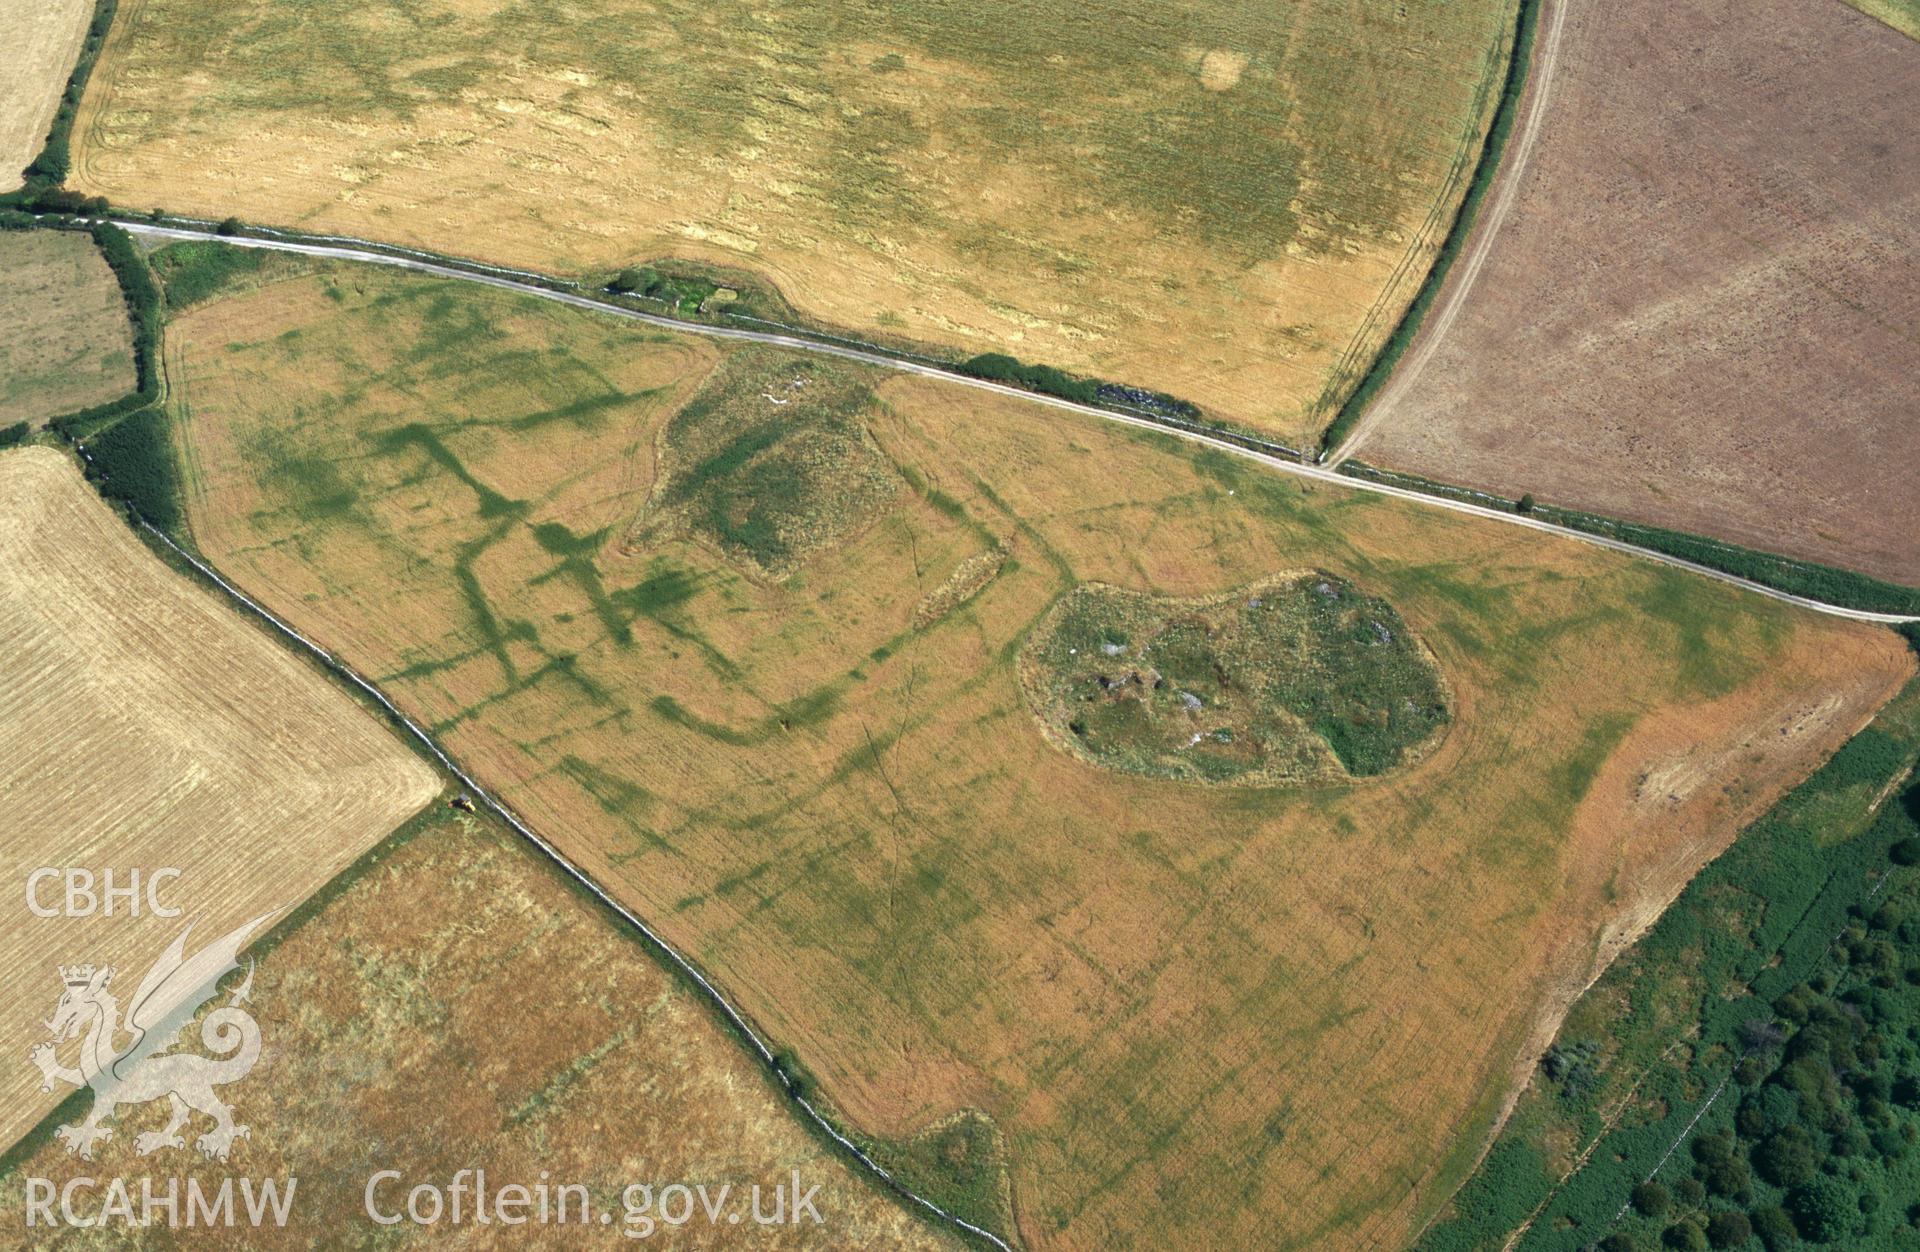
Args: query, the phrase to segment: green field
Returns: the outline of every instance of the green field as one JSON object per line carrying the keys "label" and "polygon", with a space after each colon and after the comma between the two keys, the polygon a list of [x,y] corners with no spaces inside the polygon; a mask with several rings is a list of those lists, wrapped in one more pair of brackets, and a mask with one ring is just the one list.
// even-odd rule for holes
{"label": "green field", "polygon": [[[332,266],[242,276],[168,327],[168,375],[190,537],[228,575],[376,681],[486,782],[725,985],[850,1130],[974,1218],[1045,1248],[1138,1245],[1171,1227],[1207,1243],[1305,1247],[1402,1240],[1449,1191],[1512,1082],[1514,1056],[1592,962],[1596,936],[1619,915],[1665,895],[1768,797],[1828,753],[1909,671],[1906,649],[1884,632],[1817,617],[1595,548],[1267,473],[1241,460],[1018,401],[760,350],[745,354],[469,284]],[[1091,584],[1205,606],[1300,570],[1316,570],[1360,616],[1344,620],[1312,583],[1275,635],[1357,663],[1363,683],[1307,667],[1275,693],[1351,714],[1392,691],[1432,701],[1431,672],[1405,662],[1422,642],[1454,716],[1427,752],[1417,722],[1356,744],[1356,772],[1407,757],[1384,778],[1203,788],[1097,767],[1051,744],[1021,685],[1022,658],[1057,606]],[[766,578],[755,546],[858,497],[863,524],[778,553],[786,573]],[[1652,773],[1675,777],[1657,805],[1635,790]],[[873,455],[874,476],[838,463]]]}

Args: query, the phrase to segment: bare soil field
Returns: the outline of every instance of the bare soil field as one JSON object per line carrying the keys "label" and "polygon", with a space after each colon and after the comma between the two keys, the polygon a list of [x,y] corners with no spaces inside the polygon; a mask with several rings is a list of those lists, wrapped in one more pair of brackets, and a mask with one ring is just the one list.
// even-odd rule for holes
{"label": "bare soil field", "polygon": [[[659,433],[713,372],[716,350],[504,293],[334,266],[201,304],[170,327],[167,350],[194,537],[223,570],[375,678],[525,815],[717,976],[874,1150],[984,1223],[1005,1226],[1005,1207],[949,1145],[954,1127],[987,1127],[1005,1144],[1017,1232],[1032,1247],[1194,1246],[1395,1247],[1456,1186],[1559,1015],[1602,959],[1764,806],[1862,725],[1914,668],[1903,641],[1587,546],[1376,497],[1281,480],[1233,458],[925,380],[873,377],[864,431],[906,485],[866,529],[770,582],[697,537],[636,529],[659,473]],[[1212,598],[1299,569],[1319,569],[1392,606],[1445,680],[1452,718],[1418,762],[1362,782],[1231,789],[1117,773],[1050,745],[1021,688],[1021,652],[1061,598],[1092,582],[1162,598]],[[735,398],[774,408],[774,389]]]}
{"label": "bare soil field", "polygon": [[1696,0],[1680,5],[1571,1],[1542,133],[1503,230],[1481,242],[1487,257],[1458,314],[1430,343],[1418,338],[1404,367],[1425,366],[1387,390],[1356,455],[1368,461],[1515,497],[1526,491],[1550,501],[1844,566],[1911,585],[1920,581],[1920,493],[1912,489],[1920,435],[1920,134],[1908,122],[1920,50],[1903,35],[1840,4]]}
{"label": "bare soil field", "polygon": [[1411,299],[1462,195],[1505,70],[1514,0],[1421,0],[1390,6],[1341,0],[1252,8],[1219,0],[944,4],[918,0],[875,10],[813,1],[785,6],[608,0],[563,9],[453,0],[401,11],[332,0],[291,9],[262,0],[130,0],[123,4],[75,125],[73,186],[125,203],[380,239],[550,270],[597,273],[670,255],[764,274],[807,317],[855,332],[927,343],[966,355],[993,350],[1174,394],[1276,434],[1302,440],[1325,423]]}
{"label": "bare soil field", "polygon": [[92,0],[34,0],[0,6],[0,48],[7,49],[7,72],[0,80],[0,191],[11,191],[21,185],[24,168],[35,158],[45,140],[61,94],[73,70],[94,8]]}
{"label": "bare soil field", "polygon": [[[676,1247],[942,1249],[962,1243],[923,1220],[804,1131],[768,1075],[634,936],[497,824],[442,808],[423,816],[258,963],[252,1006],[270,1050],[229,1095],[253,1130],[225,1167],[188,1154],[136,1157],[131,1137],[164,1121],[163,1107],[138,1109],[92,1164],[72,1159],[58,1142],[43,1143],[0,1181],[0,1210],[20,1229],[26,1179],[178,1174],[212,1190],[231,1175],[299,1180],[287,1228],[247,1232],[248,1248],[444,1244],[449,1227],[376,1226],[363,1210],[366,1179],[379,1168],[403,1171],[375,1193],[383,1213],[403,1212],[408,1189],[424,1181],[446,1188],[458,1169],[485,1169],[489,1187],[584,1184],[594,1209],[613,1212],[609,1225],[482,1228],[469,1219],[459,1233],[461,1247],[636,1247],[627,1230]],[[676,1183],[727,1193],[742,1221],[668,1227],[656,1205],[629,1221],[621,1196],[631,1183],[660,1188]],[[751,1187],[761,1186],[761,1215],[776,1211],[771,1189],[798,1172],[822,1220],[785,1228],[752,1223]],[[98,1231],[99,1246],[172,1247],[183,1242],[176,1232]],[[83,1212],[102,1203],[96,1188],[80,1193]],[[59,1246],[97,1246],[80,1236]]]}
{"label": "bare soil field", "polygon": [[[55,968],[62,964],[115,965],[130,987],[189,921],[203,943],[254,917],[295,906],[436,794],[437,776],[371,716],[199,588],[165,568],[95,494],[65,456],[29,447],[0,457],[0,647],[7,679],[0,693],[0,876],[10,887],[0,928],[10,955],[0,1053],[14,1060],[0,1072],[0,1137],[11,1143],[57,1102],[24,1059],[64,989]],[[31,872],[42,866],[116,872],[118,886],[164,867],[182,871],[158,897],[182,917],[128,916],[124,898],[113,915],[35,917],[22,890]],[[63,908],[62,879],[38,886],[41,905]]]}
{"label": "bare soil field", "polygon": [[0,291],[0,321],[8,330],[0,342],[0,425],[51,418],[114,399],[132,390],[136,384],[129,317],[119,283],[88,234],[62,231],[0,231],[0,273],[6,276]]}

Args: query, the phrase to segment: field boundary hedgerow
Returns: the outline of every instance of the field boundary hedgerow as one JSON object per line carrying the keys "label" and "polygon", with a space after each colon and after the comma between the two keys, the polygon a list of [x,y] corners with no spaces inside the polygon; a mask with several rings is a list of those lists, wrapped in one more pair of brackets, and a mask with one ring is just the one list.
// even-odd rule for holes
{"label": "field boundary hedgerow", "polygon": [[[1092,405],[863,347],[843,346],[810,338],[750,330],[645,311],[579,290],[579,284],[546,277],[535,283],[477,267],[404,255],[418,250],[358,248],[231,234],[200,227],[166,226],[128,216],[115,220],[133,234],[180,241],[215,242],[343,261],[389,265],[431,276],[466,280],[544,298],[594,312],[627,318],[663,329],[821,353],[948,382],[954,382],[1090,416],[1159,431],[1261,461],[1272,468],[1321,481],[1360,488],[1569,536],[1699,573],[1816,610],[1886,624],[1920,619],[1920,610],[1875,608],[1873,602],[1827,601],[1755,579],[1727,564],[1714,541],[1701,540],[1697,558],[1611,536],[1598,520],[1589,528],[1545,519],[1490,495],[1347,463],[1336,469],[1320,466],[1295,450],[1253,437],[1171,417]],[[1801,561],[1807,571],[1828,571],[1842,591],[1862,576]]]}
{"label": "field boundary hedgerow", "polygon": [[[666,301],[526,270],[353,237],[173,216],[161,213],[113,215],[121,227],[166,238],[199,239],[395,265],[540,293],[581,307],[625,314],[666,328],[742,338],[834,354],[953,380],[963,379],[1118,420],[1151,425],[1314,472],[1389,374],[1412,338],[1473,227],[1473,219],[1498,170],[1527,81],[1543,0],[1520,0],[1503,92],[1470,186],[1451,230],[1412,305],[1322,439],[1322,449],[1314,455],[1206,416],[1179,398],[1089,379],[994,352],[956,361],[723,309],[690,317]],[[1526,510],[1535,525],[1577,534],[1787,597],[1813,608],[1836,608],[1887,618],[1920,617],[1920,592],[1839,568],[1595,514],[1545,506]],[[1493,515],[1513,510],[1501,497],[1348,461],[1314,476],[1373,483],[1408,495],[1458,501]],[[119,401],[61,419],[60,434],[83,436],[159,397],[151,350],[152,340],[136,334],[141,390]],[[109,206],[41,185],[0,197],[0,226],[19,226],[25,216],[6,212],[8,206],[30,205],[56,216],[53,224],[66,225],[75,213],[105,214]],[[94,25],[111,16],[118,0],[100,0]],[[140,331],[141,306],[129,286],[129,303]],[[93,61],[84,55],[74,77],[82,82]],[[775,332],[749,330],[739,322],[778,328]],[[644,303],[661,306],[663,313],[636,307]]]}
{"label": "field boundary hedgerow", "polygon": [[[1387,337],[1368,352],[1365,343],[1372,330],[1390,318],[1387,338],[1404,317],[1408,307],[1390,312],[1395,296],[1408,284],[1408,272],[1415,269],[1410,286],[1416,296],[1427,278],[1426,268],[1435,263],[1476,176],[1507,81],[1519,28],[1520,7],[1518,3],[1503,25],[1512,27],[1510,35],[1504,28],[1497,46],[1489,49],[1486,71],[1478,85],[1472,121],[1448,171],[1448,187],[1461,187],[1461,202],[1450,204],[1445,196],[1435,202],[1408,245],[1357,332],[1339,356],[1313,409],[1337,417],[1352,392],[1370,371],[1378,353],[1386,349]],[[1422,257],[1423,248],[1435,240],[1431,255]],[[1324,437],[1324,428],[1313,439],[1317,446]]]}
{"label": "field boundary hedgerow", "polygon": [[[80,451],[87,474],[105,496],[138,506],[142,514],[170,530],[179,523],[178,476],[166,431],[166,417],[157,405],[163,394],[158,356],[164,313],[160,291],[151,271],[129,234],[110,222],[62,218],[44,219],[0,208],[0,229],[85,230],[119,283],[130,325],[136,384],[131,391],[112,400],[48,418],[45,426]],[[16,439],[0,438],[0,446],[25,440],[26,430]]]}
{"label": "field boundary hedgerow", "polygon": [[70,138],[77,109],[116,12],[118,0],[97,0],[75,66],[64,88],[41,150],[22,173],[28,187],[55,185],[64,182],[70,170]]}
{"label": "field boundary hedgerow", "polygon": [[1480,206],[1497,176],[1527,82],[1542,0],[1520,0],[1515,22],[1514,41],[1499,102],[1477,164],[1454,220],[1412,302],[1321,436],[1319,454],[1322,459],[1336,450],[1383,386],[1413,340],[1472,233]]}
{"label": "field boundary hedgerow", "polygon": [[[1817,609],[1840,610],[1890,622],[1920,618],[1920,591],[1846,570],[1662,528],[1523,500],[1519,509],[1505,497],[1348,460],[1335,469],[1323,469],[1298,450],[1219,425],[1137,408],[1075,398],[1080,380],[998,356],[975,369],[935,362],[852,340],[848,347],[815,337],[770,333],[637,309],[565,280],[356,240],[354,249],[331,243],[304,243],[293,232],[257,230],[263,238],[207,229],[206,224],[167,226],[127,216],[110,221],[60,216],[47,224],[64,229],[105,229],[104,239],[125,238],[127,232],[395,266],[540,295],[586,309],[629,317],[664,328],[814,351],[1009,393],[1112,420],[1153,427],[1253,455],[1295,473],[1374,488],[1408,498],[1455,502],[1489,517],[1524,515],[1528,525],[1578,536],[1716,576]],[[74,439],[97,433],[104,422],[157,400],[159,383],[150,340],[137,333],[142,389],[118,401],[58,419],[56,429]],[[129,240],[115,269],[129,285],[129,309],[158,307],[151,275]],[[0,227],[20,228],[32,218],[0,209]],[[1032,386],[999,380],[1008,371]]]}
{"label": "field boundary hedgerow", "polygon": [[[667,328],[737,337],[835,354],[950,379],[966,379],[1119,420],[1149,424],[1311,470],[1334,449],[1404,352],[1472,229],[1474,217],[1498,170],[1526,84],[1542,0],[1521,0],[1503,93],[1468,192],[1419,293],[1313,454],[1206,417],[1196,407],[1175,397],[1091,379],[993,352],[953,361],[728,310],[687,316],[675,303],[531,271],[353,237],[173,216],[114,214],[121,227],[166,238],[198,239],[388,264],[542,293],[585,308],[622,313]],[[1677,531],[1548,506],[1534,511],[1535,521],[1723,576],[1809,604],[1898,617],[1920,616],[1920,592],[1838,568],[1731,545]],[[142,389],[118,402],[61,418],[61,434],[81,433],[159,398],[149,341],[141,337],[140,305],[129,287]],[[1494,496],[1347,461],[1325,476],[1397,486],[1408,494],[1456,500],[1497,513],[1506,502]],[[108,206],[41,185],[0,197],[1,226],[19,226],[26,216],[7,212],[8,206],[29,205],[53,216],[56,226],[76,220],[95,227],[107,223],[70,215],[110,213]],[[778,332],[752,331],[737,322],[775,326]],[[135,264],[151,289],[151,278],[134,253]],[[109,17],[117,0],[99,0]],[[643,303],[659,305],[661,313],[635,307]]]}
{"label": "field boundary hedgerow", "polygon": [[1598,536],[1697,565],[1708,567],[1790,595],[1866,611],[1912,617],[1920,614],[1920,591],[1848,570],[1665,528],[1534,501],[1529,495],[1516,500],[1403,472],[1385,470],[1350,458],[1339,467],[1341,473],[1365,481],[1401,486],[1437,497],[1524,514],[1573,531]]}
{"label": "field boundary hedgerow", "polygon": [[[1069,373],[1049,365],[1027,363],[1003,353],[937,356],[895,344],[836,333],[816,326],[778,320],[726,307],[685,311],[684,302],[613,282],[604,285],[366,238],[156,212],[134,214],[63,192],[42,192],[40,201],[25,201],[38,212],[106,214],[136,232],[244,246],[266,247],[345,259],[430,267],[433,273],[537,289],[604,310],[637,313],[657,324],[696,332],[704,328],[748,334],[774,334],[791,346],[851,350],[866,357],[923,365],[946,374],[999,382],[1018,390],[1161,423],[1170,427],[1230,440],[1254,450],[1307,463],[1312,454],[1206,413],[1192,402],[1154,390]],[[769,333],[747,330],[748,325],[772,328]]]}
{"label": "field boundary hedgerow", "polygon": [[135,214],[60,193],[42,193],[43,200],[29,203],[44,219],[74,214],[104,216],[133,233],[183,241],[205,241],[416,269],[422,272],[546,294],[584,308],[631,315],[664,328],[753,339],[783,346],[845,354],[873,363],[918,366],[942,376],[990,381],[1021,394],[1058,399],[1085,408],[1142,419],[1174,429],[1228,441],[1252,451],[1309,465],[1311,453],[1209,415],[1189,401],[1152,390],[1076,375],[1042,364],[1030,364],[1003,353],[985,353],[966,358],[934,356],[885,343],[727,309],[686,313],[678,301],[528,270],[363,238],[161,213]]}

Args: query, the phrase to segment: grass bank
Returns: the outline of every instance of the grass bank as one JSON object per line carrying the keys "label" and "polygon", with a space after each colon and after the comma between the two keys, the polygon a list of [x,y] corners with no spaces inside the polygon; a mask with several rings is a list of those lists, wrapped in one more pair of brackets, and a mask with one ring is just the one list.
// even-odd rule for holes
{"label": "grass bank", "polygon": [[[1525,1248],[1620,1247],[1652,1247],[1669,1224],[1734,1229],[1734,1213],[1762,1232],[1779,1221],[1768,1212],[1808,1200],[1793,1191],[1818,1175],[1842,1179],[1858,1195],[1887,1172],[1867,1154],[1912,1162],[1906,1146],[1919,1136],[1920,1056],[1894,1032],[1873,1047],[1888,1063],[1851,1061],[1863,1080],[1841,1085],[1808,1068],[1783,1072],[1783,1064],[1813,1056],[1813,1040],[1791,1044],[1841,982],[1834,961],[1889,964],[1876,993],[1847,1000],[1861,1022],[1883,1028],[1881,997],[1920,978],[1911,954],[1916,929],[1877,911],[1911,885],[1920,800],[1909,776],[1920,751],[1920,686],[1912,683],[1871,724],[1696,877],[1650,932],[1577,1002],[1515,1115],[1441,1221],[1418,1244],[1427,1252],[1499,1248],[1526,1223]],[[1807,1140],[1814,1168],[1778,1167],[1775,1148],[1758,1147],[1798,1118],[1798,1111],[1817,1113],[1821,1128]],[[1858,1212],[1868,1244],[1890,1237],[1908,1214]],[[1748,1110],[1786,1101],[1780,1127]],[[1905,958],[1874,946],[1893,932],[1907,945]],[[1666,1199],[1635,1191],[1657,1173]],[[1888,1100],[1895,1087],[1918,1098],[1902,1107]],[[1822,1168],[1835,1155],[1862,1159]]]}
{"label": "grass bank", "polygon": [[1351,460],[1340,466],[1342,473],[1368,481],[1409,488],[1445,499],[1526,513],[1553,524],[1612,539],[1749,580],[1772,589],[1845,608],[1871,612],[1920,615],[1920,590],[1823,564],[1754,549],[1688,533],[1548,504],[1534,504],[1528,496],[1519,501],[1410,474],[1384,470]]}
{"label": "grass bank", "polygon": [[1328,454],[1340,445],[1385,383],[1411,343],[1444,284],[1452,266],[1470,238],[1479,207],[1494,182],[1525,91],[1541,0],[1521,0],[1516,22],[1514,45],[1501,95],[1476,169],[1453,223],[1419,291],[1354,391],[1350,394],[1321,436],[1321,449]]}

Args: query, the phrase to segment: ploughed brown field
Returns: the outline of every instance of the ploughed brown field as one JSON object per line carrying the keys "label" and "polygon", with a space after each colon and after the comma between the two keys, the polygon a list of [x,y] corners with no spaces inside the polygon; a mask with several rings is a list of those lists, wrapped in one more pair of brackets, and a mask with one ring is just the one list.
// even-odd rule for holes
{"label": "ploughed brown field", "polygon": [[1920,128],[1913,124],[1920,44],[1842,4],[1757,0],[1571,0],[1539,143],[1456,321],[1410,351],[1404,370],[1432,351],[1423,369],[1386,393],[1356,454],[1363,460],[1500,493],[1590,509],[1844,566],[1914,585],[1920,576]]}
{"label": "ploughed brown field", "polygon": [[[1302,485],[1228,457],[1008,398],[776,352],[699,343],[497,291],[350,266],[288,273],[192,309],[169,327],[167,358],[192,534],[219,567],[378,681],[516,808],[711,972],[806,1072],[843,1121],[925,1189],[1040,1248],[1148,1247],[1174,1229],[1197,1245],[1320,1248],[1396,1245],[1450,1194],[1585,980],[1749,820],[1853,733],[1913,670],[1903,641],[1592,546],[1343,489]],[[1027,643],[1074,588],[1099,583],[1171,602],[1226,594],[1306,568],[1383,599],[1432,656],[1451,716],[1430,750],[1355,783],[1234,788],[1151,778],[1092,765],[1048,743],[1018,672]],[[1003,1148],[1010,1196],[975,1153]]]}
{"label": "ploughed brown field", "polygon": [[[63,991],[58,965],[113,965],[124,996],[185,925],[195,927],[190,952],[249,919],[290,910],[436,794],[438,776],[368,713],[207,592],[166,568],[92,491],[68,458],[41,446],[0,454],[0,830],[0,877],[9,892],[0,927],[8,958],[0,1040],[0,1138],[10,1143],[48,1112],[68,1088],[48,1095],[27,1056]],[[24,884],[41,867],[85,870],[100,888],[110,868],[119,887],[168,867],[181,871],[153,898],[182,915],[165,918],[120,896],[108,917],[76,893],[75,916],[39,917],[29,910]],[[38,886],[39,904],[66,912],[63,876]],[[58,1059],[71,1065],[78,1045],[69,1041]]]}

